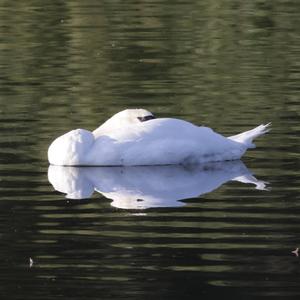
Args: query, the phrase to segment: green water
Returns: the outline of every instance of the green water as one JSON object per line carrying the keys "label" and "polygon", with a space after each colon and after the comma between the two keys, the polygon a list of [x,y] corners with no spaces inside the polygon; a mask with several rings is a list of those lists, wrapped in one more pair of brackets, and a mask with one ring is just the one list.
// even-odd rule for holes
{"label": "green water", "polygon": [[[159,0],[99,1],[1,1],[0,6],[0,279],[0,293],[3,299],[216,299],[224,296],[233,299],[298,299],[300,294],[299,258],[290,252],[300,246],[300,176],[299,172],[300,56],[300,6],[297,0],[251,1],[163,1]],[[232,135],[267,122],[273,122],[272,132],[257,140],[257,148],[248,152],[243,161],[258,179],[269,182],[270,191],[258,191],[251,185],[229,181],[210,193],[184,200],[182,206],[154,207],[144,210],[119,208],[112,205],[112,200],[96,192],[87,200],[68,200],[48,182],[47,148],[53,139],[65,132],[78,127],[93,130],[113,114],[123,109],[143,107],[162,117],[175,117],[208,126],[225,135]]]}

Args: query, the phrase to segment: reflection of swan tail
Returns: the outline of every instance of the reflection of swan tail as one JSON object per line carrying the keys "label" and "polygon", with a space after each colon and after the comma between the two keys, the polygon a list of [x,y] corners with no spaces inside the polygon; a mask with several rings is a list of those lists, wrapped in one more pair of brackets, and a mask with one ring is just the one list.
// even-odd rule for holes
{"label": "reflection of swan tail", "polygon": [[232,140],[241,143],[245,145],[249,148],[255,148],[255,144],[251,142],[253,141],[253,139],[270,131],[270,127],[271,123],[269,123],[265,125],[261,125],[253,129],[234,136],[228,138]]}
{"label": "reflection of swan tail", "polygon": [[236,177],[233,179],[231,180],[238,181],[244,183],[248,183],[253,184],[257,187],[254,187],[258,190],[262,190],[269,191],[270,189],[270,187],[267,187],[268,182],[264,181],[258,180],[253,176],[249,174],[248,175],[244,175]]}

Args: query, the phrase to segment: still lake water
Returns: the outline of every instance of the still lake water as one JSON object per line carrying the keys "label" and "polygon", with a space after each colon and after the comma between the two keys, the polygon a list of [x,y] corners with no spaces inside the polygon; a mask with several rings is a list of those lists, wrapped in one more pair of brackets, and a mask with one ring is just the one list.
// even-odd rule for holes
{"label": "still lake water", "polygon": [[[0,8],[0,225],[0,271],[1,277],[0,292],[3,299],[213,299],[229,297],[233,299],[300,299],[300,258],[290,252],[300,246],[300,104],[300,75],[299,0],[251,1],[172,1],[168,0],[52,1],[29,0],[24,2],[2,1]],[[77,178],[92,181],[85,200],[70,200],[54,189],[48,178],[47,147],[54,138],[69,130],[80,127],[92,130],[122,108],[143,107],[162,117],[177,117],[208,126],[225,135],[232,135],[266,122],[273,122],[273,131],[257,140],[257,148],[248,152],[242,163],[223,165],[215,170],[141,169],[127,170],[75,170]],[[259,190],[253,185],[230,179],[251,172],[259,181],[269,181],[268,190]],[[49,179],[61,182],[66,174],[49,171]],[[148,197],[145,201],[138,201],[137,194],[144,187]],[[123,200],[126,189],[130,192]],[[99,191],[92,195],[95,186]]]}

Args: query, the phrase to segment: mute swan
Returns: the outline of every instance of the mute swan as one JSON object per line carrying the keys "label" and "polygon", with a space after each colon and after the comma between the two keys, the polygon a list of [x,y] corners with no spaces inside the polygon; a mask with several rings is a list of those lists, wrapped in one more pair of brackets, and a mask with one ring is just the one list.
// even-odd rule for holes
{"label": "mute swan", "polygon": [[48,150],[48,159],[51,164],[64,166],[119,166],[152,165],[192,164],[240,159],[248,148],[254,148],[253,139],[269,131],[268,124],[259,126],[251,130],[227,138],[206,127],[195,125],[186,121],[170,118],[155,118],[153,114],[143,109],[127,109],[116,114],[93,132],[83,129],[73,130],[59,137],[53,141]]}

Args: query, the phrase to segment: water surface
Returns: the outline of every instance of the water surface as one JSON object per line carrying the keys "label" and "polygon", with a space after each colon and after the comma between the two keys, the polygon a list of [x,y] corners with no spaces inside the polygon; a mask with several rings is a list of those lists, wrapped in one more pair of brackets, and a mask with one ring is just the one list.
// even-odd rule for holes
{"label": "water surface", "polygon": [[[253,1],[170,1],[166,0],[116,1],[50,1],[29,0],[24,2],[2,1],[0,8],[0,181],[1,295],[6,299],[183,299],[230,297],[236,299],[298,299],[300,294],[299,281],[299,258],[290,252],[300,246],[299,105],[300,50],[299,27],[299,5],[297,0]],[[267,122],[273,122],[272,132],[257,140],[257,148],[248,152],[242,161],[259,181],[269,181],[271,190],[257,190],[254,186],[235,181],[226,182],[208,193],[191,194],[176,205],[143,209],[113,205],[113,200],[95,192],[90,199],[70,200],[53,188],[48,178],[47,147],[54,138],[69,130],[80,127],[92,130],[122,108],[143,107],[162,117],[177,117],[202,125],[206,125],[225,135],[232,135]]]}

